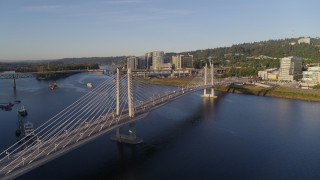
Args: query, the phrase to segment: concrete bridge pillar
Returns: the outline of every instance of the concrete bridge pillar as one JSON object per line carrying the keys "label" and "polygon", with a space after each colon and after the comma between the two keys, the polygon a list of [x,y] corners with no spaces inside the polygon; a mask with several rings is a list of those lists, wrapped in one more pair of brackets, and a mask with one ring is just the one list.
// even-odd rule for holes
{"label": "concrete bridge pillar", "polygon": [[128,124],[128,130],[129,131],[125,132],[122,127],[117,128],[116,131],[116,135],[111,137],[111,141],[112,140],[122,143],[133,144],[139,144],[143,142],[143,140],[137,137],[136,134],[136,123],[134,122]]}
{"label": "concrete bridge pillar", "polygon": [[16,89],[16,79],[17,78],[13,77],[13,88]]}
{"label": "concrete bridge pillar", "polygon": [[117,68],[116,83],[116,115],[118,116],[120,113],[120,75],[119,68]]}
{"label": "concrete bridge pillar", "polygon": [[128,99],[127,101],[128,103],[129,117],[134,117],[135,114],[134,109],[134,102],[133,98],[132,85],[132,73],[130,68],[128,68],[127,76],[128,80],[127,79],[128,83]]}
{"label": "concrete bridge pillar", "polygon": [[214,84],[213,80],[214,78],[213,69],[213,65],[211,62],[210,66],[211,70],[211,94],[207,94],[207,65],[205,66],[204,85],[205,86],[204,91],[204,95],[203,93],[202,97],[207,98],[214,98],[218,97],[214,95],[214,90],[213,86]]}
{"label": "concrete bridge pillar", "polygon": [[[118,68],[117,67],[116,82],[115,80],[116,84],[115,87],[116,85],[116,116],[119,116],[120,114],[120,73]],[[116,137],[120,137],[121,127],[120,127],[116,129]],[[113,118],[117,118],[114,115],[113,113]]]}
{"label": "concrete bridge pillar", "polygon": [[212,93],[208,94],[207,95],[206,88],[204,90],[204,94],[200,97],[209,98],[217,98],[217,95],[216,97],[214,93],[214,89],[215,88],[211,87],[211,92]]}
{"label": "concrete bridge pillar", "polygon": [[[113,140],[120,142],[131,144],[138,144],[143,142],[143,140],[139,138],[136,137],[136,126],[135,122],[131,122],[130,124],[129,122],[128,132],[126,133],[123,132],[122,127],[117,128],[116,131],[116,135],[110,138]],[[135,113],[134,111],[134,107],[132,89],[132,77],[131,70],[129,67],[128,72],[128,108],[129,118],[134,118]],[[119,115],[118,104],[120,101],[120,87],[119,83],[120,81],[118,77],[119,77],[119,70],[117,70],[117,74],[118,73],[116,86],[117,88],[117,108],[116,112],[118,116]]]}

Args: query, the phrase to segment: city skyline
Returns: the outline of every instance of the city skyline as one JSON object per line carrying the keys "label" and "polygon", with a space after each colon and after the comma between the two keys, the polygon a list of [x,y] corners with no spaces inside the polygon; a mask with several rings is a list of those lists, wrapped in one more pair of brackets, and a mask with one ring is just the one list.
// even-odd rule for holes
{"label": "city skyline", "polygon": [[320,2],[313,0],[301,1],[297,0],[293,1],[285,0],[280,2],[275,0],[267,1],[244,0],[239,2],[216,0],[212,1],[206,0],[193,1],[145,0],[94,0],[90,1],[80,0],[76,1],[30,0],[25,1],[15,0],[5,0],[0,2],[0,18],[2,23],[0,30],[0,60],[28,60],[55,59],[75,57],[93,57],[141,55],[147,52],[159,50],[167,52],[180,52],[228,46],[241,43],[306,36],[318,37],[320,26],[317,22],[320,16],[317,12]]}

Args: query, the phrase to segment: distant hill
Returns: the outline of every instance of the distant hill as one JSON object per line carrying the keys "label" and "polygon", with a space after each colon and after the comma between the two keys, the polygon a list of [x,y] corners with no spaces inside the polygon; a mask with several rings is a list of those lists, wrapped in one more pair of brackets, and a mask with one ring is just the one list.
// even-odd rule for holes
{"label": "distant hill", "polygon": [[23,65],[28,64],[36,64],[34,65],[41,64],[69,64],[88,63],[94,63],[104,65],[110,65],[115,64],[115,65],[124,63],[125,59],[125,56],[118,56],[116,57],[91,57],[71,58],[56,59],[48,60],[28,60],[12,61],[8,61],[4,60],[0,61],[0,64],[19,64]]}
{"label": "distant hill", "polygon": [[123,64],[125,60],[125,56],[118,56],[116,57],[92,57],[74,58],[66,58],[54,61],[52,61],[49,63],[65,64],[84,63],[96,63],[102,65],[119,65]]}
{"label": "distant hill", "polygon": [[178,54],[190,54],[194,56],[196,66],[201,66],[201,62],[207,60],[209,56],[215,61],[219,61],[221,64],[226,66],[231,65],[237,65],[241,66],[255,63],[259,64],[259,62],[266,61],[272,62],[273,60],[288,56],[296,56],[304,58],[305,62],[304,63],[320,63],[320,38],[311,38],[311,44],[298,44],[298,38],[291,38],[289,39],[270,40],[258,42],[238,44],[230,47],[222,47],[211,49],[200,50],[184,52]]}
{"label": "distant hill", "polygon": [[[194,65],[197,69],[203,67],[208,60],[209,57],[217,64],[221,66],[242,67],[251,67],[259,69],[274,67],[279,67],[279,59],[288,56],[296,56],[304,58],[304,64],[313,63],[320,63],[320,38],[311,38],[311,44],[298,44],[298,38],[289,38],[287,39],[272,40],[249,43],[238,44],[227,47],[222,47],[210,49],[190,51],[177,53],[175,52],[168,52],[165,59],[170,62],[172,56],[178,54],[190,54],[194,56]],[[0,66],[3,69],[13,69],[7,66],[25,66],[27,67],[31,65],[44,65],[48,64],[53,65],[80,64],[85,64],[116,65],[124,65],[126,56],[119,56],[115,57],[92,57],[72,58],[68,58],[53,60],[44,60],[24,61],[5,63],[0,62]]]}
{"label": "distant hill", "polygon": [[76,68],[77,69],[81,68],[82,69],[88,67],[93,68],[97,68],[99,63],[99,65],[123,65],[125,62],[125,58],[124,56],[121,56],[117,57],[94,57],[72,58],[68,58],[53,60],[28,60],[24,61],[4,62],[0,62],[0,72],[3,71],[7,71],[28,72],[32,72],[42,70],[47,68],[45,67],[50,67],[51,70],[66,69],[72,69]]}

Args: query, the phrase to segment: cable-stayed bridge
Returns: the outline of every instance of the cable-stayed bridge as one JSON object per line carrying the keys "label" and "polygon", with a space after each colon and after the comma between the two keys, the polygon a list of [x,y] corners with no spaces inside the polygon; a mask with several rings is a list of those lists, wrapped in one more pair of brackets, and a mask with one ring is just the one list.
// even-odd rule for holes
{"label": "cable-stayed bridge", "polygon": [[[118,69],[112,80],[107,80],[91,91],[35,129],[33,135],[27,136],[0,153],[0,178],[9,179],[19,176],[88,142],[107,132],[116,130],[116,134],[111,138],[114,140],[127,143],[135,144],[143,142],[136,135],[135,122],[147,116],[149,112],[187,94],[204,89],[204,97],[214,98],[214,88],[221,85],[232,83],[232,81],[224,82],[216,82],[213,73],[213,68],[211,65],[210,72],[206,66],[196,77],[186,84],[181,84],[175,87],[154,86],[143,79],[133,78],[130,68],[126,74],[121,74]],[[129,126],[126,133],[120,128],[127,125]],[[211,89],[211,93],[207,95],[207,89]]]}

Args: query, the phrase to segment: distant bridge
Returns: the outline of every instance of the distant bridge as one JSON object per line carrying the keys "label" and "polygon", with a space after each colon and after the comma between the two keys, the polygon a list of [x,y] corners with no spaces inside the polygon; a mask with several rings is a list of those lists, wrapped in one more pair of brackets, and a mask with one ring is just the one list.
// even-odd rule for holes
{"label": "distant bridge", "polygon": [[40,74],[45,74],[62,73],[75,73],[86,72],[101,73],[105,73],[106,71],[107,70],[97,69],[91,70],[85,69],[83,70],[65,70],[53,71],[35,72],[25,72],[27,73],[19,72],[17,73],[13,71],[14,72],[4,72],[0,73],[0,79],[12,79],[13,81],[13,88],[16,88],[16,79],[27,78],[33,78]]}

